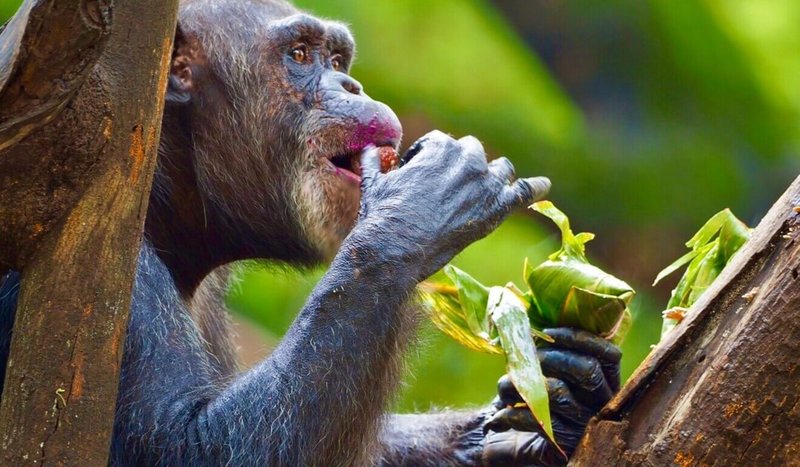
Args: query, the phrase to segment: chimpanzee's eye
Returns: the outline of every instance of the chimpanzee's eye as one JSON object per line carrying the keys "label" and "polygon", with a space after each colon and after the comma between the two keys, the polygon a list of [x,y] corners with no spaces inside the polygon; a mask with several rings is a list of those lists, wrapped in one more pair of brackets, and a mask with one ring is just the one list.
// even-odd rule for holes
{"label": "chimpanzee's eye", "polygon": [[301,45],[294,48],[290,51],[290,55],[295,62],[300,63],[304,63],[308,55],[306,45]]}
{"label": "chimpanzee's eye", "polygon": [[334,55],[331,59],[331,65],[333,69],[334,70],[339,72],[342,67],[342,57],[339,55]]}

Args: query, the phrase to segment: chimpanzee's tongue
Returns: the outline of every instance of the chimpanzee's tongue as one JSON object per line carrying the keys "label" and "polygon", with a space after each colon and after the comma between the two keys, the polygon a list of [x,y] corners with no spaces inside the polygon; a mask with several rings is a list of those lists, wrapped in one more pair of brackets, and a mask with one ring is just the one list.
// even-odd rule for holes
{"label": "chimpanzee's tongue", "polygon": [[[386,173],[398,167],[400,160],[399,156],[396,150],[389,146],[383,146],[378,148],[377,147],[381,163],[381,172]],[[351,156],[352,158],[351,163],[353,168],[353,172],[361,176],[361,161],[360,163],[361,153],[356,153]]]}

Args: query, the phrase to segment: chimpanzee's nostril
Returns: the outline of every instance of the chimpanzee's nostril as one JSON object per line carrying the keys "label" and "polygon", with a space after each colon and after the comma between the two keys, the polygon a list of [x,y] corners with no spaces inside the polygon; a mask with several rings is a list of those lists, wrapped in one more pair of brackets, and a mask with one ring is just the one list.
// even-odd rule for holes
{"label": "chimpanzee's nostril", "polygon": [[362,88],[359,82],[354,79],[350,76],[344,75],[344,78],[341,82],[342,87],[349,93],[359,95],[357,94],[361,94]]}
{"label": "chimpanzee's nostril", "polygon": [[361,84],[354,78],[346,74],[335,71],[326,71],[321,78],[320,86],[326,91],[343,92],[355,95],[361,95],[363,91]]}

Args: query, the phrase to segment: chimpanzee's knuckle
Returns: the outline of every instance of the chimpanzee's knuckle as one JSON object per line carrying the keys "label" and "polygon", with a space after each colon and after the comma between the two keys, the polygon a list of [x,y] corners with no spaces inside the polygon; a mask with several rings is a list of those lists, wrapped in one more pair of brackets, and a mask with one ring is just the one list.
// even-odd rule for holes
{"label": "chimpanzee's knuckle", "polygon": [[449,135],[439,130],[432,130],[424,136],[425,142],[428,142],[436,144],[444,144],[456,141]]}
{"label": "chimpanzee's knuckle", "polygon": [[599,389],[601,387],[605,384],[605,377],[600,364],[596,359],[587,359],[581,370],[581,378],[582,384],[586,389],[591,390]]}
{"label": "chimpanzee's knuckle", "polygon": [[549,377],[545,379],[547,388],[549,394],[556,396],[562,394],[570,392],[565,382],[558,378]]}
{"label": "chimpanzee's knuckle", "polygon": [[498,165],[503,167],[513,173],[515,170],[513,163],[506,157],[505,156],[501,156],[494,159],[493,162]]}
{"label": "chimpanzee's knuckle", "polygon": [[476,155],[481,156],[485,158],[485,151],[481,142],[475,137],[471,135],[462,137],[458,141],[458,143],[464,151],[466,153],[469,155]]}

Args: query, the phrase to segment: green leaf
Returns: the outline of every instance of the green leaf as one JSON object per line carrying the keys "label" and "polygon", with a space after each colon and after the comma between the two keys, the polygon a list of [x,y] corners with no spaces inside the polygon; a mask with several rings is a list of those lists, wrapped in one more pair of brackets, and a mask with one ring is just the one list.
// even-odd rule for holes
{"label": "green leaf", "polygon": [[491,287],[487,310],[498,332],[503,349],[506,355],[508,367],[508,374],[521,396],[548,437],[556,445],[553,433],[548,396],[545,377],[542,372],[536,352],[535,344],[531,336],[531,330],[524,304],[518,299],[514,293],[502,287]]}
{"label": "green leaf", "polygon": [[633,296],[633,292],[621,296],[599,293],[576,287],[572,287],[564,303],[559,325],[564,326],[581,328],[605,338],[610,338],[614,336],[627,308],[627,304]]}
{"label": "green leaf", "polygon": [[[750,229],[743,223],[728,209],[724,209],[711,217],[686,244],[691,250],[659,273],[653,285],[688,262],[686,270],[673,291],[666,308],[667,310],[680,309],[688,309],[714,281],[730,260],[750,236]],[[678,321],[669,317],[665,312],[662,327],[662,336],[676,325]]]}
{"label": "green leaf", "polygon": [[707,245],[717,234],[725,223],[729,220],[729,215],[732,213],[727,209],[726,209],[717,213],[708,220],[689,241],[686,242],[686,246],[693,249]]}
{"label": "green leaf", "polygon": [[[626,283],[590,264],[575,260],[559,261],[549,260],[531,270],[527,278],[527,282],[532,292],[535,307],[531,307],[531,320],[534,325],[541,324],[545,327],[566,326],[577,326],[580,321],[587,325],[595,323],[585,329],[593,332],[603,334],[616,325],[635,294],[634,290]],[[599,320],[603,322],[611,318],[615,323],[607,327],[600,325],[595,316],[596,311],[593,307],[597,306],[604,307],[609,302],[615,303],[609,308],[604,308],[603,312],[614,310],[617,316]],[[580,289],[581,299],[577,302],[567,303],[575,298],[573,289]],[[591,300],[583,295],[591,294]],[[622,302],[622,307],[615,304]]]}
{"label": "green leaf", "polygon": [[730,213],[731,218],[722,227],[719,234],[720,244],[720,253],[722,256],[722,260],[726,264],[731,260],[733,256],[749,238],[752,230],[745,224],[737,218],[729,211],[729,210],[725,210]]}
{"label": "green leaf", "polygon": [[686,264],[693,260],[698,254],[698,250],[692,250],[675,261],[658,273],[658,274],[652,285],[653,286],[657,285],[663,278],[671,274],[682,267]]}
{"label": "green leaf", "polygon": [[585,253],[585,244],[594,238],[594,234],[585,232],[575,235],[571,230],[568,217],[561,211],[550,201],[545,200],[534,203],[530,208],[544,215],[549,218],[557,225],[561,232],[562,236],[562,248],[548,257],[552,260],[565,259],[573,259],[588,263]]}
{"label": "green leaf", "polygon": [[595,237],[590,233],[573,234],[567,216],[548,201],[541,201],[533,204],[531,208],[551,219],[560,229],[562,236],[562,247],[546,261],[534,268],[526,261],[524,268],[525,279],[531,291],[532,305],[528,308],[531,325],[536,328],[564,326],[578,327],[610,339],[614,336],[624,318],[625,312],[635,293],[628,284],[590,264],[585,254],[585,244]]}

